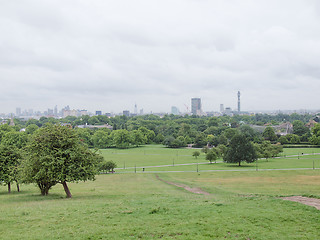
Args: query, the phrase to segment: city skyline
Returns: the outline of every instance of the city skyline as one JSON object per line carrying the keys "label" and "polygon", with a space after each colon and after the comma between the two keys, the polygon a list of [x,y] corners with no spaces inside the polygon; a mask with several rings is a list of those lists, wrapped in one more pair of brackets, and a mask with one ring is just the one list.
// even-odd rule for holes
{"label": "city skyline", "polygon": [[135,104],[146,113],[155,112],[170,112],[171,106],[176,106],[182,112],[186,112],[186,105],[190,106],[190,98],[201,98],[203,111],[219,111],[220,104],[237,110],[237,91],[241,91],[241,110],[246,111],[297,110],[301,109],[316,110],[320,108],[317,97],[320,86],[320,27],[318,23],[320,19],[320,2],[315,0],[306,1],[286,0],[254,1],[250,0],[238,1],[167,1],[156,2],[143,0],[139,1],[120,0],[115,2],[98,0],[93,4],[84,1],[73,3],[59,0],[52,2],[36,0],[28,0],[23,2],[7,1],[1,2],[0,15],[2,36],[0,40],[0,74],[1,78],[0,113],[14,113],[17,107],[44,111],[55,106],[62,107],[68,105],[75,109],[86,109],[91,112],[99,111],[120,113],[124,110],[134,111]]}

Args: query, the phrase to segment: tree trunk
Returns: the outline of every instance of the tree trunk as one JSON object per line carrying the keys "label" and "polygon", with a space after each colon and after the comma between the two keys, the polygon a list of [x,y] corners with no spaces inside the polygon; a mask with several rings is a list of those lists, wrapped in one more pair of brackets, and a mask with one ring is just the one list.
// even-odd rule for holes
{"label": "tree trunk", "polygon": [[67,196],[67,198],[71,198],[72,196],[70,191],[68,187],[66,182],[65,181],[62,183]]}
{"label": "tree trunk", "polygon": [[242,166],[240,165],[241,161],[239,161],[239,167]]}
{"label": "tree trunk", "polygon": [[8,193],[11,193],[11,183],[9,183],[11,182],[7,183],[8,187]]}
{"label": "tree trunk", "polygon": [[20,190],[19,183],[16,183],[17,187],[17,191],[20,192]]}

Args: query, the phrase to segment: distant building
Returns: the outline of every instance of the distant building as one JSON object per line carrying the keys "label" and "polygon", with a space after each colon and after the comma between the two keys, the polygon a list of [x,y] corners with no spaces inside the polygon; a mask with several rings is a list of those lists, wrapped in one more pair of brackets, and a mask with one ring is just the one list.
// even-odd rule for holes
{"label": "distant building", "polygon": [[201,98],[192,98],[191,101],[191,111],[192,115],[196,115],[200,116],[202,112],[201,103]]}
{"label": "distant building", "polygon": [[224,104],[220,104],[220,112],[223,113],[225,109],[224,108]]}
{"label": "distant building", "polygon": [[49,116],[53,116],[54,114],[54,110],[52,109],[48,109],[47,115]]}
{"label": "distant building", "polygon": [[172,106],[171,109],[171,113],[175,115],[179,115],[180,113],[179,109],[175,106]]}
{"label": "distant building", "polygon": [[16,108],[16,115],[17,117],[21,116],[21,108]]}
{"label": "distant building", "polygon": [[224,113],[227,115],[232,115],[232,109],[230,107],[226,107]]}
{"label": "distant building", "polygon": [[124,110],[123,112],[123,116],[125,116],[129,117],[130,115],[130,111],[128,110]]}
{"label": "distant building", "polygon": [[86,110],[80,110],[80,114],[81,116],[88,115],[88,111]]}
{"label": "distant building", "polygon": [[69,116],[73,116],[77,117],[79,115],[77,110],[69,110],[63,109],[62,112],[62,114],[64,118]]}
{"label": "distant building", "polygon": [[137,103],[136,105],[135,103],[134,110],[134,114],[137,115],[138,113]]}
{"label": "distant building", "polygon": [[96,111],[95,115],[102,115],[102,111]]}
{"label": "distant building", "polygon": [[143,115],[144,113],[143,109],[140,109],[140,115]]}
{"label": "distant building", "polygon": [[58,111],[57,104],[54,108],[54,116],[58,116]]}

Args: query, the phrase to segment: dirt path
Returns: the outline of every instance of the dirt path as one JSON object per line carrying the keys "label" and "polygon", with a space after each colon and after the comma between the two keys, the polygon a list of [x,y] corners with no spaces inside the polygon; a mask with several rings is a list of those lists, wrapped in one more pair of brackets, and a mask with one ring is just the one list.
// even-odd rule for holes
{"label": "dirt path", "polygon": [[157,175],[156,174],[156,178],[161,181],[166,183],[172,185],[182,188],[190,192],[197,194],[209,195],[211,194],[207,192],[202,190],[201,188],[193,188],[186,185],[172,182],[166,181],[162,179]]}
{"label": "dirt path", "polygon": [[290,197],[284,197],[280,199],[287,200],[297,202],[307,205],[312,206],[319,210],[320,210],[320,199],[304,197],[300,196],[294,196]]}

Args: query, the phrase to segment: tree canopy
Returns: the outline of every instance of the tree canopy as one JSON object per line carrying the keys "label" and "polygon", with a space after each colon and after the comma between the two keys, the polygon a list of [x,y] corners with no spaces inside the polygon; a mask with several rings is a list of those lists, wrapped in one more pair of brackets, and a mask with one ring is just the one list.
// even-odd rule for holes
{"label": "tree canopy", "polygon": [[244,134],[236,134],[231,140],[229,144],[229,146],[226,153],[223,158],[225,162],[230,163],[238,163],[240,167],[242,161],[244,161],[248,163],[253,162],[257,159],[257,155],[256,151],[253,146],[253,145],[247,138]]}
{"label": "tree canopy", "polygon": [[62,184],[68,197],[72,196],[67,185],[67,182],[73,182],[91,180],[95,180],[96,166],[98,162],[102,157],[95,152],[90,150],[87,146],[80,141],[78,134],[73,130],[68,127],[58,125],[48,124],[48,125],[37,130],[34,134],[31,140],[27,146],[27,156],[23,164],[24,178],[25,182],[36,183],[40,189],[42,195],[47,195],[50,188],[58,183]]}

